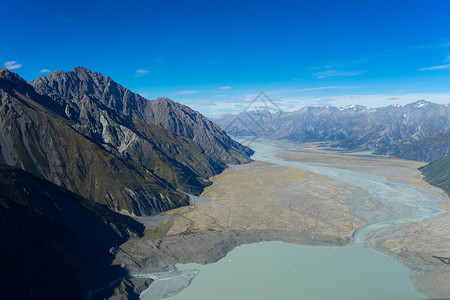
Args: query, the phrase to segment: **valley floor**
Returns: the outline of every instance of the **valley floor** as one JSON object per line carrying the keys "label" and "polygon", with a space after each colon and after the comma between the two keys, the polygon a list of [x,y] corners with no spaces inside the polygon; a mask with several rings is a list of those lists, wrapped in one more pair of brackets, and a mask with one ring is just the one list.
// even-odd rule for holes
{"label": "valley floor", "polygon": [[[116,255],[115,263],[126,267],[130,274],[153,274],[164,271],[173,271],[174,264],[194,262],[203,264],[217,261],[238,245],[263,241],[275,240],[308,245],[342,245],[358,243],[385,253],[412,269],[410,278],[416,290],[428,298],[448,298],[450,294],[448,283],[450,279],[450,241],[448,234],[450,215],[448,211],[427,207],[436,218],[425,222],[409,222],[421,218],[420,211],[414,206],[438,204],[410,204],[399,201],[388,201],[375,193],[355,184],[338,180],[332,176],[320,175],[313,171],[315,167],[325,168],[329,172],[357,172],[363,176],[386,179],[386,187],[390,182],[409,186],[409,192],[441,199],[441,208],[448,205],[444,193],[423,181],[417,169],[422,163],[363,154],[354,154],[322,149],[316,144],[301,145],[280,142],[273,145],[280,150],[266,161],[256,161],[247,165],[230,167],[221,174],[212,178],[213,184],[205,189],[198,204],[170,211],[160,216],[139,220],[148,226],[144,238],[131,240],[121,246]],[[137,279],[131,279],[120,286],[132,286]],[[115,289],[116,297],[121,295],[120,288]],[[183,282],[180,289],[190,283]]]}

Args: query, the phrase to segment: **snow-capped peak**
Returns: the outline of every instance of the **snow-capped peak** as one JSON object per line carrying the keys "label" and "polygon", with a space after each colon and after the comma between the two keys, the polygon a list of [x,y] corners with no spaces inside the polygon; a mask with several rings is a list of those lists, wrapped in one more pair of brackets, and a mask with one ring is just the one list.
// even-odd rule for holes
{"label": "snow-capped peak", "polygon": [[424,100],[419,100],[421,101],[417,101],[415,105],[416,108],[424,107],[425,106],[429,104],[430,103]]}

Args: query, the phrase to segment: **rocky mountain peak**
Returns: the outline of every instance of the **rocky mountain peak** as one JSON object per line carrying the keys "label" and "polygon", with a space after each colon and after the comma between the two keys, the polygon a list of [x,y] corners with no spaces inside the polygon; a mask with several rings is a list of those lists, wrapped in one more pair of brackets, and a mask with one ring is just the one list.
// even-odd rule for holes
{"label": "rocky mountain peak", "polygon": [[19,90],[25,94],[32,95],[36,95],[36,93],[34,89],[23,79],[16,73],[12,72],[7,69],[4,69],[0,68],[0,88],[5,89],[3,90],[11,92],[14,91]]}
{"label": "rocky mountain peak", "polygon": [[53,72],[48,75],[40,77],[29,83],[35,88],[38,93],[51,95],[63,98],[69,101],[76,101],[84,95],[86,95],[106,106],[122,113],[128,116],[139,119],[144,120],[144,110],[147,100],[139,95],[134,93],[113,81],[110,77],[104,76],[101,73],[93,71],[83,67],[76,67],[73,71],[67,72],[57,71]]}
{"label": "rocky mountain peak", "polygon": [[6,69],[0,68],[0,79],[18,83],[20,82],[24,82],[26,83],[19,75]]}
{"label": "rocky mountain peak", "polygon": [[248,157],[253,153],[250,149],[241,145],[233,140],[220,128],[198,112],[186,106],[163,97],[150,101],[115,82],[110,78],[98,73],[82,67],[77,67],[72,71],[65,73],[60,71],[54,72],[46,76],[42,76],[30,83],[38,93],[51,95],[68,100],[70,106],[76,106],[74,110],[83,106],[82,99],[86,95],[92,100],[132,118],[157,125],[180,136],[192,139],[201,146],[206,154],[212,155],[220,162],[233,164],[250,161]]}

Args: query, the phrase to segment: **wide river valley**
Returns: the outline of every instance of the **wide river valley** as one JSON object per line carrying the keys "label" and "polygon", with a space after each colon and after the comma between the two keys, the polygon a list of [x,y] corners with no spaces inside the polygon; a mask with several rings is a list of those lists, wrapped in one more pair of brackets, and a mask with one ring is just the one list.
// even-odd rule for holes
{"label": "wide river valley", "polygon": [[[414,291],[410,278],[412,268],[384,253],[374,250],[379,239],[388,239],[387,235],[396,236],[396,230],[388,230],[406,223],[432,221],[445,211],[439,207],[439,203],[444,197],[430,187],[430,191],[405,179],[414,176],[421,177],[413,167],[409,168],[408,174],[404,175],[405,165],[398,169],[386,157],[379,163],[373,163],[376,157],[367,153],[342,153],[330,154],[330,151],[315,155],[317,149],[303,148],[290,143],[261,140],[253,140],[250,147],[256,151],[252,159],[271,165],[294,168],[325,177],[335,182],[340,182],[357,189],[350,197],[351,201],[345,203],[352,214],[364,222],[342,246],[321,244],[315,246],[279,241],[265,241],[237,246],[218,262],[207,264],[176,264],[177,270],[183,270],[174,277],[188,273],[190,277],[182,287],[166,293],[170,299],[425,299],[422,295]],[[151,299],[155,294],[151,287],[141,293],[140,299]],[[369,198],[377,205],[379,209],[363,210]],[[230,167],[236,172],[248,169],[246,165]],[[171,281],[173,277],[169,276],[155,280],[156,282]],[[363,164],[365,159],[372,162],[369,166]],[[419,268],[415,268],[414,272],[424,272]],[[383,206],[389,213],[383,214]],[[333,197],[333,190],[327,192]]]}

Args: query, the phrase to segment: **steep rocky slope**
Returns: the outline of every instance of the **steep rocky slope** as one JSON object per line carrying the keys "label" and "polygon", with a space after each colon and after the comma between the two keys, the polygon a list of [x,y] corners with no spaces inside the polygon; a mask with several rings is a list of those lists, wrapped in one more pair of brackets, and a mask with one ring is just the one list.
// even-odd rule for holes
{"label": "steep rocky slope", "polygon": [[7,164],[22,168],[64,187],[86,198],[105,203],[113,210],[129,214],[152,214],[188,204],[188,198],[181,190],[197,193],[208,184],[207,177],[221,171],[225,164],[218,164],[204,154],[201,148],[193,141],[176,135],[158,126],[128,117],[99,103],[85,95],[78,99],[81,105],[74,107],[80,110],[67,117],[64,106],[45,95],[40,95],[16,74],[5,70],[0,70],[0,91],[1,95],[0,118],[0,142],[2,158]]}
{"label": "steep rocky slope", "polygon": [[236,164],[250,161],[249,156],[253,153],[251,149],[241,145],[233,140],[220,128],[201,114],[185,106],[166,98],[159,98],[153,101],[149,101],[115,82],[110,78],[101,74],[82,67],[78,67],[70,72],[55,71],[46,76],[40,77],[30,83],[38,93],[50,95],[54,100],[62,105],[66,115],[70,117],[78,112],[81,106],[80,100],[86,96],[105,106],[132,118],[158,125],[180,136],[194,140],[203,150],[205,154],[213,159],[220,165],[231,163]]}
{"label": "steep rocky slope", "polygon": [[122,243],[132,236],[136,237],[143,234],[143,226],[129,217],[110,211],[107,207],[83,198],[50,182],[41,179],[23,170],[0,163],[0,237],[2,241],[0,251],[4,273],[0,282],[0,298],[13,299],[85,299],[87,291],[95,281],[86,282],[84,276],[105,270],[115,276],[124,272],[119,269],[109,267],[113,256],[109,253],[109,249]]}
{"label": "steep rocky slope", "polygon": [[187,137],[198,143],[205,151],[209,156],[215,157],[220,161],[230,164],[237,164],[250,162],[249,156],[254,153],[251,149],[238,143],[230,137],[218,126],[214,123],[210,121],[198,112],[193,110],[189,107],[173,101],[167,98],[162,97],[148,102],[147,109],[147,121],[157,124],[181,136]]}

